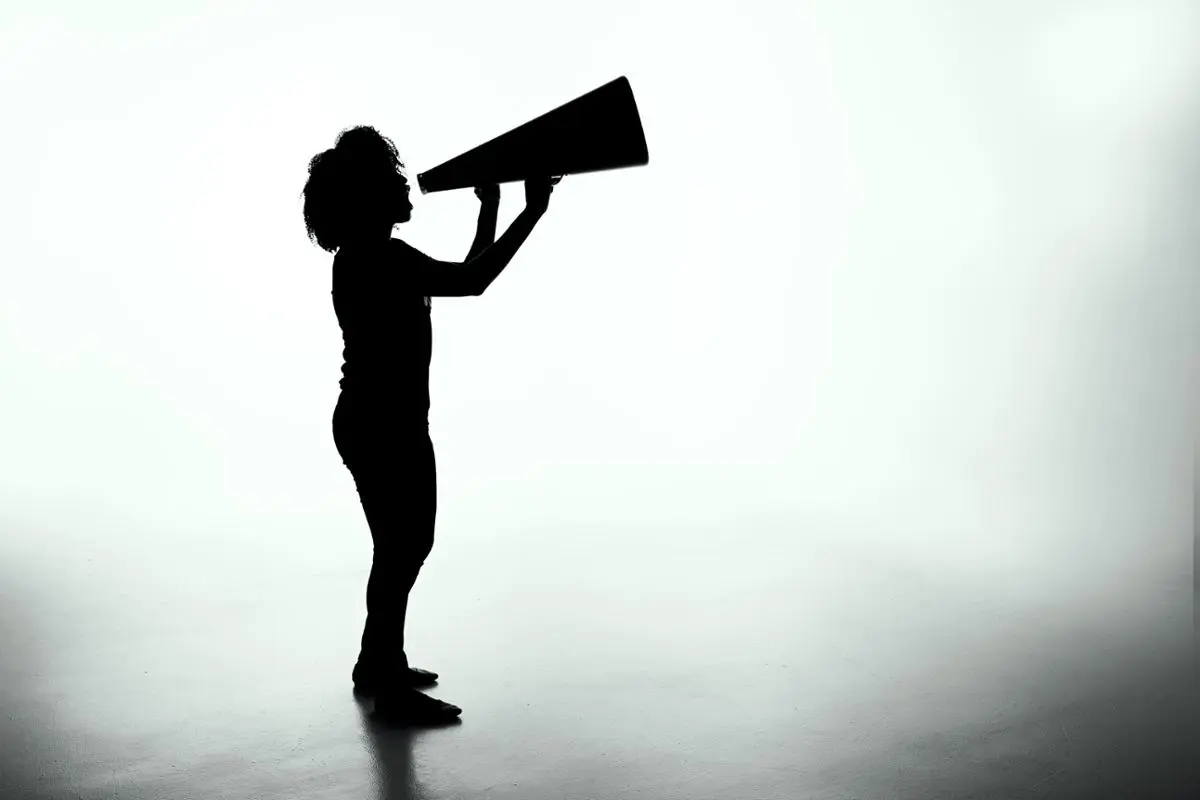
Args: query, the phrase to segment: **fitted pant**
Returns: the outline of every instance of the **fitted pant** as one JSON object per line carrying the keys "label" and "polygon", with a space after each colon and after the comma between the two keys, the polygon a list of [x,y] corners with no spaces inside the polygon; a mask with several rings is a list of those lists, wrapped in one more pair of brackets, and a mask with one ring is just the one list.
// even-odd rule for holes
{"label": "fitted pant", "polygon": [[409,667],[404,647],[404,631],[409,595],[425,559],[432,549],[437,505],[436,461],[426,419],[411,421],[342,394],[333,414],[333,433],[336,449],[354,479],[373,542],[372,564],[366,592],[366,616],[358,663],[362,667],[390,672]]}

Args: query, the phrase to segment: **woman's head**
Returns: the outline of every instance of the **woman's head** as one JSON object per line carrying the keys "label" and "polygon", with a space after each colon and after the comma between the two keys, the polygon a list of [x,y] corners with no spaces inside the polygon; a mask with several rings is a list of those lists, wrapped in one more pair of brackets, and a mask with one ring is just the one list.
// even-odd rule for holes
{"label": "woman's head", "polygon": [[303,210],[308,237],[324,250],[332,252],[352,240],[388,233],[394,224],[409,221],[413,207],[409,200],[409,187],[404,166],[393,143],[372,127],[359,126],[343,131],[338,137],[333,148],[322,152],[312,158],[308,168],[309,175],[303,191],[304,201]]}

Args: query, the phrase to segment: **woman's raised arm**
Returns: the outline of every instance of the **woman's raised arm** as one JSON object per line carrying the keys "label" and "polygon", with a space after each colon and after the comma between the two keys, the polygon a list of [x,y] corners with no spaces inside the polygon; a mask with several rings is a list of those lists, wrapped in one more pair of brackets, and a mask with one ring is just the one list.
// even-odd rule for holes
{"label": "woman's raised arm", "polygon": [[481,274],[478,266],[472,266],[473,262],[461,263],[435,260],[402,240],[390,239],[388,245],[388,260],[398,262],[394,265],[399,279],[412,288],[414,293],[427,296],[451,297],[474,296],[480,293]]}
{"label": "woman's raised arm", "polygon": [[526,207],[513,221],[503,235],[494,243],[473,258],[463,263],[439,261],[428,256],[399,239],[388,240],[391,251],[399,261],[400,279],[406,282],[416,293],[429,296],[473,296],[482,294],[510,262],[546,211],[553,185],[559,182],[559,177],[526,180]]}

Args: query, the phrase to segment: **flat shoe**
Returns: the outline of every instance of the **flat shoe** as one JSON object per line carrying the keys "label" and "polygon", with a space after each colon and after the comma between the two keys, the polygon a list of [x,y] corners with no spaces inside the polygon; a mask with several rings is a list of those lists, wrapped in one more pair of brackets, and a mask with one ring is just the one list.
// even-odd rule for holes
{"label": "flat shoe", "polygon": [[[382,686],[389,682],[388,678],[380,677],[373,673],[360,668],[355,668],[353,675],[355,693],[371,696],[378,694]],[[424,669],[410,667],[399,674],[399,687],[422,688],[432,686],[438,682],[438,674]]]}
{"label": "flat shoe", "polygon": [[373,717],[383,722],[413,725],[436,725],[457,722],[462,712],[461,708],[424,694],[414,689],[390,691],[376,697]]}

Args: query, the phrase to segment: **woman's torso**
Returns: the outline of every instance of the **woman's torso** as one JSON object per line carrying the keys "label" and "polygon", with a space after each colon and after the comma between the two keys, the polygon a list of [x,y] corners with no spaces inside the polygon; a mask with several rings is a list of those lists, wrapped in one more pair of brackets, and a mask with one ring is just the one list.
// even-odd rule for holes
{"label": "woman's torso", "polygon": [[429,298],[406,290],[398,264],[389,263],[371,251],[347,252],[343,247],[334,257],[331,291],[335,313],[344,338],[340,403],[365,411],[377,410],[391,417],[427,423],[429,406],[428,386],[432,344],[431,307]]}

